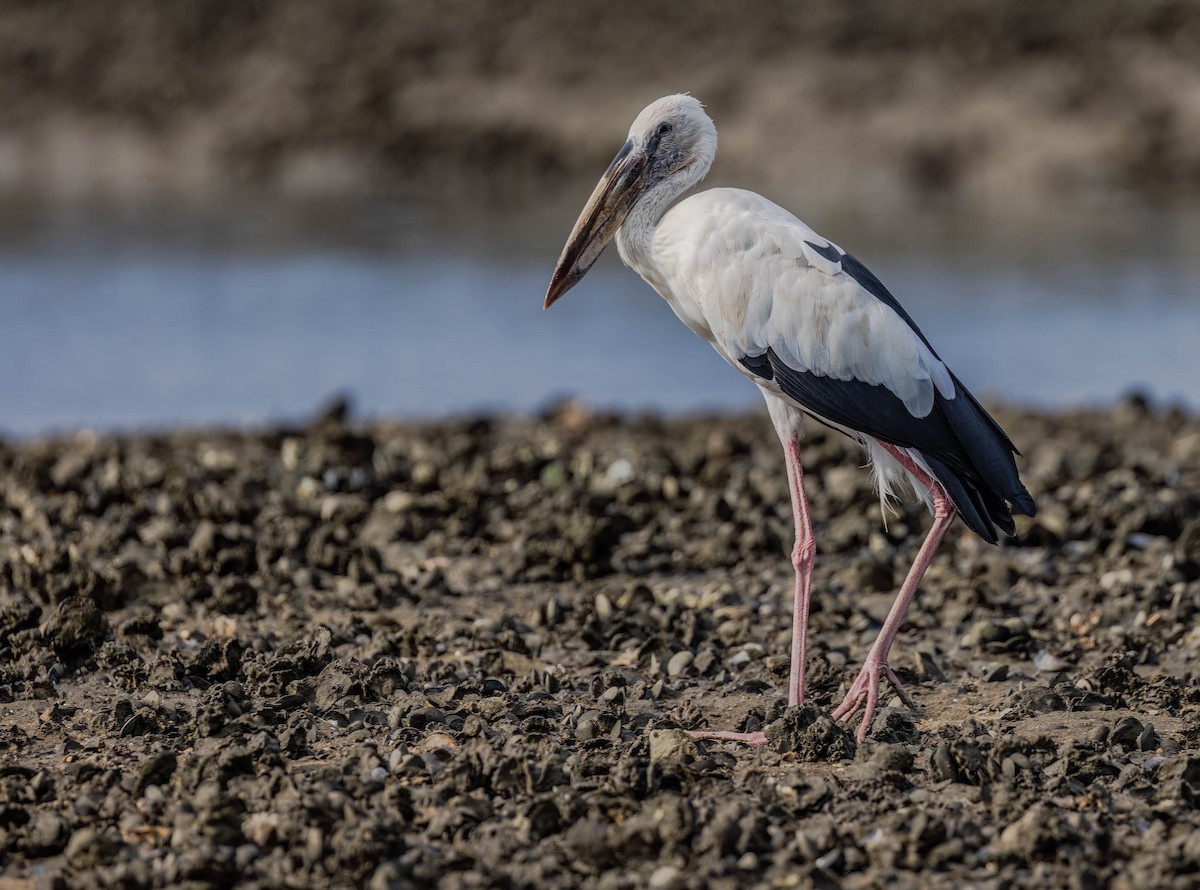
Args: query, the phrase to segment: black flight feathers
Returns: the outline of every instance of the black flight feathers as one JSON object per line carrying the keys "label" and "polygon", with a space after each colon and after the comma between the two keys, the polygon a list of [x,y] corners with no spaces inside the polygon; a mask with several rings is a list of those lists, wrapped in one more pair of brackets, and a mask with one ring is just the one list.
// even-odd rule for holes
{"label": "black flight feathers", "polygon": [[[1010,536],[1016,531],[1010,506],[1031,517],[1036,513],[1035,503],[1019,479],[1014,459],[1016,450],[1003,430],[953,374],[956,396],[948,400],[935,390],[934,406],[926,417],[914,417],[901,400],[886,387],[857,380],[839,380],[791,368],[770,348],[764,353],[739,359],[741,364],[758,377],[776,382],[784,393],[819,419],[828,421],[901,447],[918,449],[953,501],[965,523],[985,540],[997,543],[996,527]],[[832,261],[840,260],[843,270],[875,297],[893,308],[928,346],[928,341],[900,305],[875,276],[850,255],[809,243],[813,248]]]}

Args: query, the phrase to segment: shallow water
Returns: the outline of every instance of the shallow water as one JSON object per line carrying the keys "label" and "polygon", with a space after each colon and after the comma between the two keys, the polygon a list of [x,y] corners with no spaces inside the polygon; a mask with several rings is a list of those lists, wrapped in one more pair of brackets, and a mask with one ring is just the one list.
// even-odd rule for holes
{"label": "shallow water", "polygon": [[[459,211],[382,204],[300,208],[266,204],[211,209],[10,206],[0,220],[0,430],[18,436],[81,427],[120,428],[301,418],[332,393],[347,393],[365,415],[437,416],[481,409],[534,410],[567,395],[604,407],[682,411],[755,406],[758,394],[675,319],[665,304],[609,251],[585,281],[548,313],[540,309],[548,275],[573,219],[574,206]],[[1109,403],[1135,387],[1158,399],[1200,404],[1200,260],[1194,253],[1195,217],[1148,212],[1082,233],[1048,225],[1015,238],[953,220],[919,218],[907,226],[808,221],[861,258],[897,295],[947,361],[976,393],[1018,404],[1049,406]]]}

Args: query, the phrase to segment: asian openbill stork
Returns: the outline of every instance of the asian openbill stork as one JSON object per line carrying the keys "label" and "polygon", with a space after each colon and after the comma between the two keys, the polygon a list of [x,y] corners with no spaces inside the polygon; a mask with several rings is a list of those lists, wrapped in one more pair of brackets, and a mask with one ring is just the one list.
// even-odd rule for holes
{"label": "asian openbill stork", "polygon": [[[624,143],[596,187],[572,231],[556,267],[545,298],[547,308],[581,280],[614,235],[622,260],[651,285],[691,330],[708,341],[728,363],[759,386],[785,451],[795,525],[795,593],[789,704],[795,706],[804,700],[807,625],[815,548],[804,490],[799,442],[805,415],[862,443],[883,498],[909,488],[932,507],[934,522],[860,671],[833,717],[846,720],[866,701],[858,738],[862,741],[876,709],[881,679],[886,678],[909,707],[913,702],[888,664],[888,653],[920,581],[955,516],[989,543],[1016,532],[1011,510],[1034,516],[1035,503],[1018,476],[1013,443],[947,366],[900,303],[857,259],[766,198],[743,189],[712,189],[671,204],[706,175],[717,152],[717,130],[698,100],[683,94],[655,100],[637,116]],[[696,736],[765,744],[764,733],[702,732]]]}

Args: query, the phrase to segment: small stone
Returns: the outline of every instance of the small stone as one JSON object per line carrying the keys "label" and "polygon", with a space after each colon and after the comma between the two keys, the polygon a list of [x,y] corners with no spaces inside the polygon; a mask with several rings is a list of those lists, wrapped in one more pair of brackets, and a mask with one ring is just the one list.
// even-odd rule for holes
{"label": "small stone", "polygon": [[1045,673],[1055,673],[1070,669],[1073,666],[1068,662],[1044,650],[1040,650],[1035,656],[1033,660],[1034,666],[1037,671]]}
{"label": "small stone", "polygon": [[574,732],[576,739],[583,741],[587,741],[595,738],[598,732],[598,720],[599,714],[596,712],[587,712],[579,718],[576,724]]}
{"label": "small stone", "polygon": [[761,644],[752,642],[742,645],[738,650],[729,660],[730,665],[736,667],[741,666],[755,660],[762,658],[766,650]]}
{"label": "small stone", "polygon": [[1109,743],[1128,751],[1138,749],[1140,739],[1146,727],[1134,716],[1126,716],[1117,721],[1109,737]]}
{"label": "small stone", "polygon": [[630,461],[624,458],[619,458],[610,465],[605,475],[605,480],[609,485],[618,486],[632,480],[635,476],[634,468]]}
{"label": "small stone", "polygon": [[684,650],[674,654],[669,660],[667,664],[667,672],[669,677],[673,678],[677,678],[684,674],[692,664],[695,659],[694,654],[690,651]]}
{"label": "small stone", "polygon": [[145,761],[139,772],[136,788],[139,792],[151,785],[161,786],[167,783],[173,775],[177,765],[177,757],[173,751],[162,751]]}
{"label": "small stone", "polygon": [[64,599],[41,627],[42,636],[59,654],[86,657],[95,651],[103,641],[108,628],[104,614],[89,596],[73,596]]}
{"label": "small stone", "polygon": [[1004,828],[991,850],[999,858],[1010,857],[1028,860],[1032,860],[1038,851],[1045,848],[1055,849],[1061,818],[1058,814],[1045,804],[1040,802],[1034,804],[1017,819]]}
{"label": "small stone", "polygon": [[34,819],[28,831],[28,842],[31,849],[43,855],[55,852],[61,848],[68,829],[66,822],[62,817],[54,813],[40,812]]}
{"label": "small stone", "polygon": [[243,831],[246,837],[260,847],[265,847],[271,842],[277,831],[279,819],[275,813],[270,812],[248,814],[243,824]]}
{"label": "small stone", "polygon": [[876,746],[870,757],[869,763],[882,772],[892,772],[905,774],[912,770],[914,763],[914,755],[905,745],[884,743]]}
{"label": "small stone", "polygon": [[216,541],[217,527],[213,522],[207,519],[202,519],[197,524],[189,542],[189,549],[192,554],[200,558],[211,557],[216,551]]}
{"label": "small stone", "polygon": [[312,477],[306,477],[300,480],[297,485],[296,492],[297,497],[302,500],[312,500],[321,495],[324,491],[324,487],[320,481]]}
{"label": "small stone", "polygon": [[46,770],[39,770],[30,781],[30,787],[38,800],[44,800],[53,795],[55,791],[55,785],[54,780]]}
{"label": "small stone", "polygon": [[240,578],[224,578],[216,587],[213,594],[212,601],[213,607],[218,611],[225,614],[243,614],[255,608],[258,602],[259,592],[248,582]]}
{"label": "small stone", "polygon": [[88,856],[92,848],[97,845],[100,838],[99,832],[94,827],[86,826],[75,831],[68,842],[64,854],[67,861],[74,864],[84,862]]}
{"label": "small stone", "polygon": [[398,515],[408,512],[417,502],[417,497],[410,492],[402,490],[394,490],[385,495],[383,502],[384,509],[391,514]]}
{"label": "small stone", "polygon": [[281,463],[286,470],[290,471],[294,471],[299,467],[302,441],[294,437],[288,437],[281,442],[280,451],[280,457]]}
{"label": "small stone", "polygon": [[603,593],[599,593],[595,598],[594,605],[596,617],[601,621],[607,621],[611,619],[614,610],[612,602],[607,595]]}
{"label": "small stone", "polygon": [[317,862],[322,858],[325,847],[324,836],[320,829],[316,827],[310,827],[307,833],[304,851],[305,860],[311,863]]}
{"label": "small stone", "polygon": [[1009,669],[1008,665],[1002,663],[985,667],[982,677],[985,682],[1002,682],[1008,679],[1009,675]]}
{"label": "small stone", "polygon": [[815,859],[814,865],[819,869],[824,870],[838,870],[844,862],[844,854],[841,848],[836,848]]}
{"label": "small stone", "polygon": [[652,872],[648,884],[649,890],[672,890],[680,884],[680,872],[678,868],[670,865],[661,865]]}
{"label": "small stone", "polygon": [[649,732],[649,751],[651,763],[676,763],[692,756],[696,750],[695,740],[685,731],[672,729],[657,729]]}
{"label": "small stone", "polygon": [[1140,751],[1147,752],[1155,750],[1160,743],[1160,739],[1152,724],[1146,723],[1138,739],[1138,748]]}

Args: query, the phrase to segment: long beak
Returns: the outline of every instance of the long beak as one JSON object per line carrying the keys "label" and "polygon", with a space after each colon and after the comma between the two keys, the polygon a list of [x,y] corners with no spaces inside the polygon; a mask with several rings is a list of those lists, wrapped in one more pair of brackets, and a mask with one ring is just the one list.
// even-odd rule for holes
{"label": "long beak", "polygon": [[618,153],[598,183],[576,223],[559,258],[546,294],[544,308],[548,308],[583,278],[618,230],[642,191],[641,175],[647,163],[646,154],[633,151],[632,141],[628,141]]}

